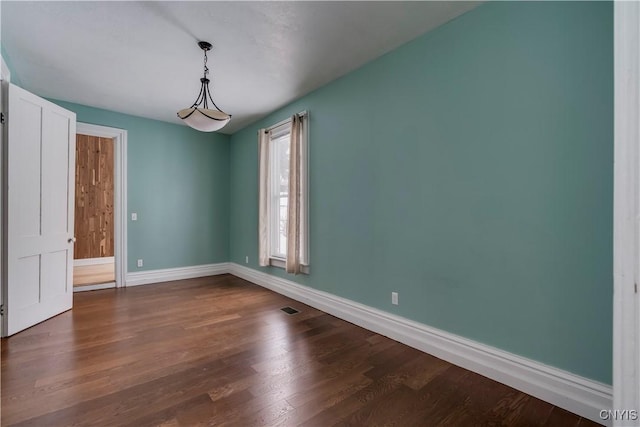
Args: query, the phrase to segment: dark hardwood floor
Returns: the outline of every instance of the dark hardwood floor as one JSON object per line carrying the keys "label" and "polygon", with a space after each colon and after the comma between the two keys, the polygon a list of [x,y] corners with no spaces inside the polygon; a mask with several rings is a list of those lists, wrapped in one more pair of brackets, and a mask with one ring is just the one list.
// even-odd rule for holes
{"label": "dark hardwood floor", "polygon": [[[3,426],[194,426],[217,425],[242,426],[323,426],[340,425],[363,426],[385,425],[408,426],[587,426],[596,424],[535,398],[230,275],[225,275],[153,285],[79,293],[74,294],[74,309],[2,341],[1,401]],[[279,309],[289,305],[300,312],[289,316]]]}

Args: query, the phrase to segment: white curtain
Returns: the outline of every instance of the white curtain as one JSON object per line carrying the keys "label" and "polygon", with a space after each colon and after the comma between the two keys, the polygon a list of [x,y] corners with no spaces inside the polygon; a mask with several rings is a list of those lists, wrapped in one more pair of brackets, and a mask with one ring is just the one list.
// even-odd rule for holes
{"label": "white curtain", "polygon": [[259,266],[269,266],[269,233],[268,229],[269,223],[269,160],[269,148],[270,132],[265,129],[258,130],[259,170]]}
{"label": "white curtain", "polygon": [[291,122],[290,145],[289,178],[287,230],[287,245],[286,268],[287,273],[299,274],[301,271],[301,252],[302,248],[301,235],[301,228],[303,225],[303,219],[301,214],[302,196],[301,192],[303,176],[302,153],[303,148],[306,144],[305,117],[295,114],[292,118]]}

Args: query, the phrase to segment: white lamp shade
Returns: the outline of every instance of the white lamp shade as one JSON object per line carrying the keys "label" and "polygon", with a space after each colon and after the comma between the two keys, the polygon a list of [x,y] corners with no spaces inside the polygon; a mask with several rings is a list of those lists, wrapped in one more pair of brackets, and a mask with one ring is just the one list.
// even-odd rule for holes
{"label": "white lamp shade", "polygon": [[177,113],[179,118],[180,118],[189,126],[197,130],[205,132],[213,132],[221,129],[229,122],[231,117],[227,114],[217,110],[191,107],[191,108],[182,109]]}

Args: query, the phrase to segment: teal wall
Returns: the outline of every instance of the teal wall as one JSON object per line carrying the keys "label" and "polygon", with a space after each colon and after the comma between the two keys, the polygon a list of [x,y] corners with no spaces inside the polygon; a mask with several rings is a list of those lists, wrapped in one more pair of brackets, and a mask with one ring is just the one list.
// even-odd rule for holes
{"label": "teal wall", "polygon": [[[83,122],[125,129],[128,133],[127,203],[128,211],[128,272],[226,262],[229,258],[229,137],[225,135],[199,132],[187,127],[118,113],[56,100],[51,101],[76,113],[78,122]],[[137,212],[139,221],[131,222],[130,212]],[[144,267],[139,269],[136,265],[136,259],[144,259]]]}
{"label": "teal wall", "polygon": [[[611,383],[612,345],[613,26],[612,3],[498,2],[484,5],[378,59],[232,135],[230,147],[230,261],[257,267],[257,130],[304,109],[310,111],[310,165],[311,275],[292,277],[275,268],[267,272],[551,365],[605,383]],[[399,291],[400,306],[390,305],[390,292]]]}
{"label": "teal wall", "polygon": [[11,59],[7,53],[4,47],[4,45],[0,44],[0,53],[11,74],[10,78],[11,82],[12,83],[18,86],[22,86],[22,84],[19,78],[19,77],[15,71],[15,68],[13,67]]}

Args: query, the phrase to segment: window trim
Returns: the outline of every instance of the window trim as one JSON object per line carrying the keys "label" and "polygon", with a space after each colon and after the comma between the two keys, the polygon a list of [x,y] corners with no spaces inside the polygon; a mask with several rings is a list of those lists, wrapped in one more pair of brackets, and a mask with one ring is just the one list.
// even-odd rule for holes
{"label": "window trim", "polygon": [[[270,266],[273,267],[284,269],[286,268],[286,259],[284,258],[274,257],[270,257],[269,260]],[[301,265],[301,272],[304,274],[310,274],[310,266],[306,264],[302,264],[304,265]]]}

